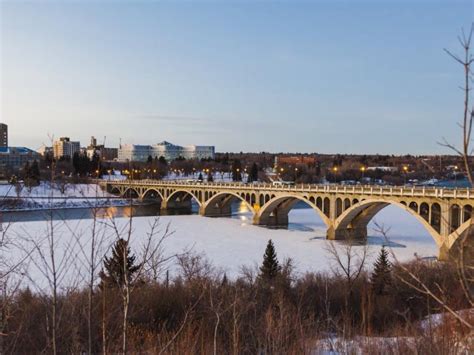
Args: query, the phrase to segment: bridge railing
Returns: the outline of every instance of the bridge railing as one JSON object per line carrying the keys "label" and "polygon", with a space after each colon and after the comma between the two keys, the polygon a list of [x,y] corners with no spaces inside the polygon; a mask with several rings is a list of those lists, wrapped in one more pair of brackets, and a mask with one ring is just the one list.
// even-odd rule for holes
{"label": "bridge railing", "polygon": [[394,196],[421,197],[454,198],[469,199],[474,197],[474,189],[464,188],[454,188],[420,187],[392,186],[354,185],[344,185],[299,184],[288,186],[278,186],[268,183],[255,183],[249,184],[234,182],[215,182],[211,183],[203,182],[201,183],[176,180],[151,180],[145,179],[143,180],[102,181],[102,184],[129,186],[150,186],[179,187],[203,189],[208,189],[222,188],[234,190],[239,190],[291,192],[310,192],[347,194]]}

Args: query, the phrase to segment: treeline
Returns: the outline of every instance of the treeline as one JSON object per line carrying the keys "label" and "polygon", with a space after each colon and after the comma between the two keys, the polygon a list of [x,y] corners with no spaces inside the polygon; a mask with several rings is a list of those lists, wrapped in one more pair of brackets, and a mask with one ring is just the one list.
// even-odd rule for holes
{"label": "treeline", "polygon": [[[146,273],[137,278],[132,276],[140,271],[140,266],[125,240],[119,240],[104,263],[99,282],[92,295],[92,318],[90,324],[87,317],[88,289],[64,290],[57,298],[56,353],[83,353],[88,351],[88,323],[91,328],[91,353],[118,353],[124,350],[123,335],[124,289],[134,283],[127,305],[126,351],[130,353],[212,354],[308,354],[321,346],[321,340],[336,337],[353,340],[358,335],[398,337],[397,343],[384,349],[380,344],[373,348],[365,346],[364,353],[398,353],[445,354],[456,353],[466,332],[458,323],[436,334],[432,328],[426,329],[419,324],[427,316],[444,310],[423,293],[405,283],[412,272],[428,287],[436,292],[454,310],[468,307],[462,287],[455,277],[455,266],[447,263],[428,263],[416,261],[401,267],[391,265],[386,251],[382,249],[372,274],[363,271],[354,278],[349,279],[340,274],[309,273],[299,276],[294,271],[290,260],[279,262],[273,244],[269,241],[260,269],[244,269],[238,277],[231,280],[225,274],[217,272],[203,257],[188,254],[177,257],[180,270],[174,278],[163,277],[158,279]],[[51,343],[51,297],[25,289],[17,293],[3,305],[2,353],[30,354],[52,352]]]}

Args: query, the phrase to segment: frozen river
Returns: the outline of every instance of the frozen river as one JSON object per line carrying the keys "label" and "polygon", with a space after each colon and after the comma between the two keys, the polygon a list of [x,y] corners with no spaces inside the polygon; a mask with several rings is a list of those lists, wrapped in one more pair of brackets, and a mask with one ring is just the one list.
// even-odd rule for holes
{"label": "frozen river", "polygon": [[[159,221],[161,231],[168,225],[173,234],[163,243],[163,254],[170,255],[181,253],[186,250],[204,256],[215,267],[231,277],[238,275],[243,265],[252,267],[260,263],[268,240],[272,239],[275,244],[279,259],[291,258],[298,273],[309,271],[330,271],[334,263],[327,249],[329,242],[325,240],[325,227],[314,210],[306,208],[297,208],[290,212],[290,223],[288,229],[271,229],[252,225],[251,215],[241,206],[236,206],[236,214],[231,218],[209,218],[193,215],[160,216]],[[44,219],[44,212],[4,215],[4,226],[8,226],[5,220],[9,218],[13,221],[5,233],[13,243],[4,255],[12,262],[25,259],[23,273],[29,276],[31,282],[44,285],[45,275],[39,270],[44,266],[37,251],[33,250],[34,243],[44,246],[43,252],[47,251],[45,237],[49,232],[50,226]],[[86,265],[84,261],[92,229],[92,221],[88,210],[74,210],[55,220],[54,227],[58,251],[57,258],[64,258],[63,287],[80,282]],[[407,212],[395,207],[389,206],[380,212],[375,218],[377,222],[391,229],[388,233],[390,246],[400,260],[410,260],[416,255],[423,257],[430,257],[438,255],[435,243],[418,221]],[[142,216],[137,212],[133,222],[131,242],[133,251],[139,255],[143,241],[149,230],[154,217],[150,216]],[[370,254],[368,266],[369,268],[385,240],[373,230],[373,222],[369,227],[369,237],[367,242]],[[103,214],[99,220],[98,232],[104,236],[104,254],[115,238],[109,218]],[[118,226],[125,229],[128,221],[126,207],[111,208]],[[170,262],[168,266],[173,272],[177,266]],[[83,245],[86,250],[85,255],[80,251],[79,245]],[[362,250],[363,246],[356,246],[354,250]],[[158,232],[156,239],[162,234]]]}

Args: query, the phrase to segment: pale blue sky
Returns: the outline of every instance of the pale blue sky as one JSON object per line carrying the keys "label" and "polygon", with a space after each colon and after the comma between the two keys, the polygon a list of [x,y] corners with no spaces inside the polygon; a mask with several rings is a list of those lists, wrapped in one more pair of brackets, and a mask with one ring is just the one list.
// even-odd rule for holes
{"label": "pale blue sky", "polygon": [[51,134],[79,139],[84,146],[93,134],[101,141],[106,134],[108,145],[117,145],[121,137],[123,143],[154,143],[165,139],[178,144],[214,144],[218,151],[275,151],[342,153],[431,153],[448,152],[435,143],[443,136],[458,142],[459,129],[456,125],[462,114],[462,95],[458,88],[462,81],[462,69],[443,52],[443,47],[459,50],[456,38],[462,27],[469,28],[474,16],[474,2],[451,0],[305,1],[234,1],[29,1],[1,1],[1,120],[10,125],[10,144],[38,148]]}

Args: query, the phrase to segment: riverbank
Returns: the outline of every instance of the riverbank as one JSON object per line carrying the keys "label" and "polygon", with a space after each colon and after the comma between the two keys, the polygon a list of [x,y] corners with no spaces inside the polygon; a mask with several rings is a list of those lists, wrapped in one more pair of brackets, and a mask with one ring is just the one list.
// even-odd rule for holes
{"label": "riverbank", "polygon": [[[97,208],[127,206],[131,204],[130,200],[117,197],[104,191],[96,184],[71,184],[42,182],[39,186],[27,187],[22,184],[11,185],[9,184],[0,185],[0,211],[5,212],[14,212],[82,208]],[[133,201],[132,205],[137,205],[141,202]]]}

